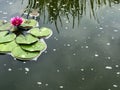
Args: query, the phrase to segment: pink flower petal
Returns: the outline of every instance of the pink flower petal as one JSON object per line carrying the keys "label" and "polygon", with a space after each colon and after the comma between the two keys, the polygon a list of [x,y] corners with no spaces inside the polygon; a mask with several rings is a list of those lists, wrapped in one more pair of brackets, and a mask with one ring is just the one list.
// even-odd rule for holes
{"label": "pink flower petal", "polygon": [[11,18],[11,20],[10,21],[13,26],[18,26],[22,24],[23,22],[23,18],[22,18],[18,16]]}

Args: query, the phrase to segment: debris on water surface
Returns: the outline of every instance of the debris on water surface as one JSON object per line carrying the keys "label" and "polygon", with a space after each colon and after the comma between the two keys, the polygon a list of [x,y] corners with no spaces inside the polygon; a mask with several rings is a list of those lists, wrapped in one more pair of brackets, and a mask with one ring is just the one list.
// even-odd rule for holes
{"label": "debris on water surface", "polygon": [[60,89],[61,87],[61,89],[65,87],[61,86],[59,86]]}
{"label": "debris on water surface", "polygon": [[112,67],[111,66],[107,66],[104,68],[108,69],[112,69]]}
{"label": "debris on water surface", "polygon": [[102,30],[104,28],[100,27],[99,29]]}
{"label": "debris on water surface", "polygon": [[82,80],[85,80],[85,78],[82,78]]}
{"label": "debris on water surface", "polygon": [[47,82],[45,85],[46,86],[48,86]]}
{"label": "debris on water surface", "polygon": [[113,30],[114,32],[118,32],[118,30]]}
{"label": "debris on water surface", "polygon": [[118,85],[114,84],[113,87],[118,87]]}
{"label": "debris on water surface", "polygon": [[96,54],[95,53],[95,57],[98,57],[100,55]]}
{"label": "debris on water surface", "polygon": [[85,46],[85,48],[89,48],[89,46]]}
{"label": "debris on water surface", "polygon": [[8,71],[12,71],[11,67],[10,69],[9,67]]}
{"label": "debris on water surface", "polygon": [[59,68],[58,70],[57,68],[57,72],[60,72]]}
{"label": "debris on water surface", "polygon": [[91,68],[91,71],[95,70],[93,69],[95,68]]}
{"label": "debris on water surface", "polygon": [[24,73],[26,74],[30,71],[29,68],[24,68],[26,72]]}
{"label": "debris on water surface", "polygon": [[56,51],[56,49],[53,49],[53,51]]}
{"label": "debris on water surface", "polygon": [[109,46],[111,44],[109,43],[105,44]]}
{"label": "debris on water surface", "polygon": [[41,85],[43,83],[41,82],[37,82],[38,85]]}
{"label": "debris on water surface", "polygon": [[79,69],[82,71],[84,71],[84,69]]}
{"label": "debris on water surface", "polygon": [[120,67],[118,66],[120,65],[115,65],[116,68]]}
{"label": "debris on water surface", "polygon": [[68,47],[70,47],[70,44],[67,44]]}
{"label": "debris on water surface", "polygon": [[120,72],[115,73],[118,75],[120,75]]}
{"label": "debris on water surface", "polygon": [[111,57],[107,57],[107,59],[111,59]]}

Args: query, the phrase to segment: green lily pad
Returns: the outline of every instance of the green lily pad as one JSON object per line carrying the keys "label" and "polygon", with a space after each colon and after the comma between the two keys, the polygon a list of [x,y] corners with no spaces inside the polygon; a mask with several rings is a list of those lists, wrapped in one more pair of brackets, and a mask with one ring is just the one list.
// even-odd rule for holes
{"label": "green lily pad", "polygon": [[0,38],[5,36],[8,32],[9,31],[4,31],[0,32]]}
{"label": "green lily pad", "polygon": [[28,19],[30,20],[26,19],[22,25],[19,26],[25,29],[29,29],[35,27],[36,27],[37,23],[37,21],[33,19]]}
{"label": "green lily pad", "polygon": [[6,24],[2,24],[0,27],[0,31],[9,30],[12,28],[11,24],[9,23],[4,23]]}
{"label": "green lily pad", "polygon": [[19,35],[16,39],[16,43],[21,44],[31,44],[38,41],[38,38],[35,37],[30,34],[26,34],[28,35],[23,36],[25,35]]}
{"label": "green lily pad", "polygon": [[[12,41],[16,38],[16,35],[14,33],[8,34],[6,33],[8,32],[0,32],[0,43],[4,43]],[[2,34],[3,34],[3,35],[2,36]]]}
{"label": "green lily pad", "polygon": [[47,37],[52,34],[52,33],[51,29],[44,27],[40,28],[41,29],[37,28],[34,28],[30,30],[30,33],[35,36],[38,37]]}
{"label": "green lily pad", "polygon": [[1,44],[0,45],[0,53],[7,53],[12,51],[17,45],[14,40],[13,42],[12,40],[12,42]]}
{"label": "green lily pad", "polygon": [[24,48],[24,50],[32,52],[33,51],[42,51],[46,49],[47,47],[47,46],[43,41],[39,41],[30,45],[20,45],[23,50]]}
{"label": "green lily pad", "polygon": [[40,52],[29,52],[24,50],[19,46],[17,46],[17,48],[16,46],[12,52],[12,55],[16,58],[22,60],[30,60],[40,55]]}

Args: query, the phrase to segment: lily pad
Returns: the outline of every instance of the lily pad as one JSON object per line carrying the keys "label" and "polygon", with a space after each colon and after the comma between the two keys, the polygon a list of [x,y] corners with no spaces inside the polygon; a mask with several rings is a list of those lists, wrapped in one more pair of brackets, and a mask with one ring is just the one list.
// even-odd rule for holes
{"label": "lily pad", "polygon": [[[16,35],[14,33],[8,34],[6,33],[8,32],[0,32],[0,43],[4,43],[12,41],[16,38]],[[2,35],[3,34],[5,35]]]}
{"label": "lily pad", "polygon": [[15,47],[18,45],[14,42],[16,41],[12,41],[12,42],[1,44],[0,45],[0,53],[6,53],[11,52],[14,48]]}
{"label": "lily pad", "polygon": [[26,34],[28,35],[23,36],[25,35],[19,35],[16,39],[16,43],[21,44],[31,44],[38,41],[39,39],[35,37],[30,34]]}
{"label": "lily pad", "polygon": [[4,23],[6,24],[2,24],[0,27],[0,31],[9,30],[12,28],[11,24],[9,23]]}
{"label": "lily pad", "polygon": [[4,36],[9,32],[7,31],[4,31],[0,32],[0,38]]}
{"label": "lily pad", "polygon": [[30,60],[40,55],[40,52],[29,52],[24,50],[19,46],[17,46],[17,48],[16,46],[12,52],[12,55],[16,58],[20,59],[21,60]]}
{"label": "lily pad", "polygon": [[37,21],[33,19],[28,19],[30,20],[26,19],[22,25],[19,26],[25,29],[29,29],[35,27],[36,27],[37,23]]}
{"label": "lily pad", "polygon": [[20,45],[23,50],[24,48],[24,50],[32,52],[33,51],[42,51],[46,49],[47,47],[47,46],[43,41],[39,41],[35,43],[30,45]]}
{"label": "lily pad", "polygon": [[52,34],[52,33],[51,29],[44,27],[40,28],[41,29],[37,28],[34,28],[30,30],[30,33],[35,36],[38,37],[47,37]]}

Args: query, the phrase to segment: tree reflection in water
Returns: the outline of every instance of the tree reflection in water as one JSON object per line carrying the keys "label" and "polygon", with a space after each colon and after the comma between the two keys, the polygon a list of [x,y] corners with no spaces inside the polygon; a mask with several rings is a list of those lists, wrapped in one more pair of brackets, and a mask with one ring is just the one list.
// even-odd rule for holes
{"label": "tree reflection in water", "polygon": [[96,13],[97,9],[98,9],[103,6],[106,5],[110,6],[110,8],[112,4],[119,4],[120,2],[120,0],[28,0],[28,4],[24,11],[23,15],[27,17],[27,18],[31,18],[29,17],[31,16],[35,18],[39,21],[41,19],[40,16],[43,15],[44,17],[44,23],[48,22],[53,23],[54,23],[59,34],[59,31],[57,25],[58,20],[61,24],[62,27],[62,21],[61,17],[63,16],[67,18],[68,20],[69,22],[72,15],[72,23],[73,23],[72,27],[74,28],[75,21],[76,19],[74,18],[77,18],[78,21],[77,21],[79,25],[81,19],[83,15],[89,15],[89,17],[94,19],[99,22],[98,18],[97,20],[97,15]]}

